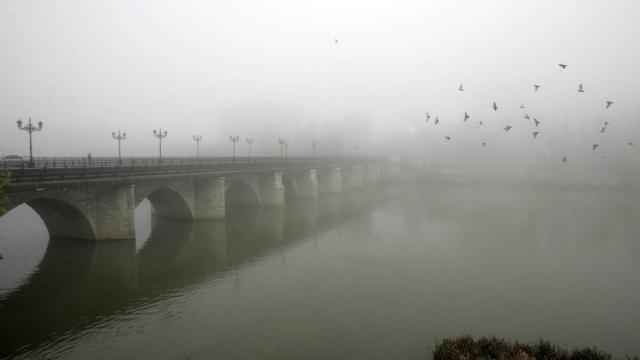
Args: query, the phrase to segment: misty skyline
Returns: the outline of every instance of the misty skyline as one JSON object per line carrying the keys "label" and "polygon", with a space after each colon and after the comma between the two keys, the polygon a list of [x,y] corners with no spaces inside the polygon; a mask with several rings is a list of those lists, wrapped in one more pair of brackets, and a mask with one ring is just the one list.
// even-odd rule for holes
{"label": "misty skyline", "polygon": [[[167,156],[194,156],[193,134],[202,134],[201,154],[227,156],[232,152],[228,134],[240,135],[239,156],[247,152],[244,137],[255,137],[254,155],[277,155],[279,135],[291,139],[290,155],[311,155],[310,140],[318,140],[318,153],[331,156],[340,142],[342,154],[359,153],[399,156],[459,164],[478,163],[477,153],[482,150],[484,164],[529,166],[568,157],[572,165],[590,167],[606,159],[617,166],[638,166],[637,151],[626,145],[630,140],[640,144],[639,106],[635,98],[640,52],[635,35],[640,34],[640,3],[633,1],[530,1],[520,2],[498,1],[376,1],[372,2],[248,1],[230,3],[201,1],[98,1],[7,1],[0,3],[0,127],[3,154],[28,153],[26,134],[17,130],[16,119],[44,121],[44,131],[34,135],[35,156],[114,156],[117,147],[110,134],[119,129],[129,134],[123,145],[123,156],[156,156],[157,142],[151,130],[161,128],[170,132],[162,147]],[[533,140],[531,124],[522,119],[521,103],[541,122],[539,138]],[[427,111],[442,121],[437,127],[423,121]],[[605,137],[599,131],[604,121],[611,122]],[[502,129],[507,123],[514,126],[507,137]],[[596,157],[589,147],[596,142],[600,144]],[[585,94],[576,92],[579,83],[584,84]],[[464,111],[470,113],[470,121],[462,122]],[[607,99],[615,102],[610,109],[604,109]],[[490,109],[494,100],[500,110]],[[557,63],[569,64],[563,71]],[[534,94],[533,84],[542,85]],[[462,82],[465,92],[456,90]]]}

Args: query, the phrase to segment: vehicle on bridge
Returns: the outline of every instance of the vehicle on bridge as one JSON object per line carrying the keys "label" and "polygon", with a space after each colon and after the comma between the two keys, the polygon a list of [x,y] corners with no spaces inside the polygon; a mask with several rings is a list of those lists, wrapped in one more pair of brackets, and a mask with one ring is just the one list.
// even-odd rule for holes
{"label": "vehicle on bridge", "polygon": [[25,159],[24,157],[20,155],[13,154],[11,155],[6,155],[1,158],[2,163],[2,167],[9,168],[9,167],[14,168],[23,166]]}

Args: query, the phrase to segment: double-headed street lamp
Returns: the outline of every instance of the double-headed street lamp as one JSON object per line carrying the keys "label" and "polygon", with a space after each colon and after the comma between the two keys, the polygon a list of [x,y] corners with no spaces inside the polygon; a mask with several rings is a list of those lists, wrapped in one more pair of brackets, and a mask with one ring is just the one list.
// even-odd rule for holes
{"label": "double-headed street lamp", "polygon": [[159,163],[162,159],[162,139],[167,137],[167,131],[165,131],[163,132],[161,128],[157,131],[154,128],[153,133],[153,135],[157,138],[159,139]]}
{"label": "double-headed street lamp", "polygon": [[279,137],[278,142],[280,145],[280,155],[281,161],[283,158],[283,146],[285,145],[286,141],[286,139],[284,138],[280,138]]}
{"label": "double-headed street lamp", "polygon": [[252,138],[246,138],[246,142],[249,146],[249,150],[248,155],[250,159],[252,155],[252,146],[254,139]]}
{"label": "double-headed street lamp", "polygon": [[289,144],[290,144],[288,140],[285,140],[284,147],[285,159],[288,159],[288,150]]}
{"label": "double-headed street lamp", "polygon": [[121,132],[119,129],[116,135],[116,132],[112,132],[112,138],[118,141],[118,163],[121,164],[122,164],[121,157],[121,141],[125,139],[126,137],[126,132],[121,133]]}
{"label": "double-headed street lamp", "polygon": [[233,157],[235,160],[236,152],[236,144],[239,140],[241,138],[237,135],[230,135],[229,138],[230,141],[233,142]]}
{"label": "double-headed street lamp", "polygon": [[202,139],[202,135],[193,135],[193,139],[196,143],[197,156],[198,160],[200,156],[199,151],[199,144]]}
{"label": "double-headed street lamp", "polygon": [[37,127],[34,125],[32,125],[31,118],[29,118],[27,126],[23,126],[23,122],[19,119],[17,121],[18,128],[21,130],[27,131],[29,134],[29,160],[30,166],[34,165],[33,161],[32,140],[32,133],[38,131],[42,130],[43,125],[42,121],[38,122]]}

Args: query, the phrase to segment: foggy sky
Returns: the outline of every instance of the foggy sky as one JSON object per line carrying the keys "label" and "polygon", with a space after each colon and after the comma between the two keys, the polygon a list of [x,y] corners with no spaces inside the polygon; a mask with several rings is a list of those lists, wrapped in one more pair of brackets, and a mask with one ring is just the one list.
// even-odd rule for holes
{"label": "foggy sky", "polygon": [[[245,136],[254,137],[254,155],[277,155],[277,136],[289,137],[291,155],[311,155],[310,141],[317,139],[319,155],[383,154],[457,165],[492,168],[544,166],[568,155],[572,167],[601,169],[605,160],[623,171],[637,169],[640,144],[640,106],[637,99],[640,57],[640,1],[625,1],[293,1],[121,0],[97,1],[75,0],[3,0],[0,4],[0,154],[28,154],[27,134],[16,129],[17,118],[45,122],[43,131],[34,135],[35,156],[113,156],[117,149],[110,132],[121,128],[129,134],[122,147],[126,156],[155,156],[158,144],[151,131],[160,128],[170,133],[162,147],[167,156],[194,155],[195,149],[191,134],[203,134],[202,154],[228,156],[231,151],[228,134],[241,135],[240,155],[246,153]],[[542,121],[540,139],[532,140],[532,125],[522,118],[524,111]],[[439,127],[424,123],[425,111],[441,119]],[[605,135],[598,133],[604,121],[611,123]],[[515,127],[507,136],[502,129],[507,123]],[[602,144],[597,153],[590,152],[591,143]],[[604,109],[605,100],[616,101],[609,111]],[[472,116],[468,123],[461,122],[465,110]],[[583,82],[586,93],[576,93],[578,84]],[[570,64],[565,71],[556,66],[559,62]],[[534,83],[542,85],[538,93],[532,92]],[[494,100],[500,108],[496,113],[490,107]],[[461,82],[466,91],[456,91]],[[474,126],[481,119],[485,127]],[[453,138],[444,143],[444,134]],[[478,145],[487,140],[485,150]]]}

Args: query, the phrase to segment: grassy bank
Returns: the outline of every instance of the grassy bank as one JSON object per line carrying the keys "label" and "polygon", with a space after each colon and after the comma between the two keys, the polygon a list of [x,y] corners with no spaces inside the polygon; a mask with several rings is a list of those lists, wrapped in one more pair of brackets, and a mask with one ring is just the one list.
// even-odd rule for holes
{"label": "grassy bank", "polygon": [[588,348],[568,350],[562,348],[548,341],[541,340],[533,344],[520,343],[516,341],[505,340],[494,337],[483,337],[476,340],[469,336],[462,336],[454,338],[447,338],[437,343],[433,353],[433,360],[464,360],[487,359],[505,360],[509,359],[528,360],[541,360],[545,359],[554,360],[612,360],[616,359],[633,360],[640,360],[639,356],[631,357],[616,358],[605,352],[592,348]]}

